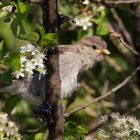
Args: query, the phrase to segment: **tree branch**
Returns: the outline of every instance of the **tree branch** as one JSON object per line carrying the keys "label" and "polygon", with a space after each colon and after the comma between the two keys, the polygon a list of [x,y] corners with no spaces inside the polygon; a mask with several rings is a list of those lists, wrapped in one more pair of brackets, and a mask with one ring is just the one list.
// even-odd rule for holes
{"label": "tree branch", "polygon": [[136,3],[140,3],[140,0],[99,0],[101,1],[95,0],[90,0],[90,2],[100,5],[103,5],[107,7],[116,7],[117,5],[128,4]]}
{"label": "tree branch", "polygon": [[[49,126],[48,124],[49,132],[49,139],[52,140],[56,139],[57,140],[59,139],[60,140],[62,139],[63,131],[64,131],[62,110],[60,102],[61,90],[61,84],[59,72],[59,54],[58,47],[55,47],[53,51],[50,55],[48,50],[46,65],[47,69],[46,82],[46,101],[48,101],[52,103],[52,110],[53,124],[52,122]],[[58,30],[58,5],[57,0],[45,0],[43,4],[42,3],[43,13],[43,24],[46,32],[56,33]]]}
{"label": "tree branch", "polygon": [[110,10],[114,18],[118,24],[118,25],[121,30],[123,34],[130,46],[134,48],[132,39],[129,33],[125,27],[123,23],[116,10],[114,9],[116,8],[111,8]]}
{"label": "tree branch", "polygon": [[132,54],[136,55],[140,55],[140,53],[135,50],[129,45],[125,42],[121,34],[115,31],[112,26],[111,24],[108,24],[109,33],[110,37],[116,41],[117,41],[117,43],[123,46],[129,50]]}
{"label": "tree branch", "polygon": [[[52,51],[50,51],[51,47],[50,49],[46,48],[45,49],[44,51],[47,53],[47,60],[45,60],[45,64],[47,68],[46,83],[46,97],[45,101],[42,105],[46,103],[51,103],[52,107],[51,112],[52,110],[52,115],[53,121],[52,123],[48,122],[49,135],[49,139],[52,140],[56,139],[57,140],[61,140],[62,138],[64,126],[63,127],[64,122],[63,119],[62,110],[60,102],[61,90],[61,84],[59,72],[59,54],[58,47],[56,47],[52,49],[54,50]],[[40,4],[42,6],[43,14],[43,24],[46,33],[57,33],[58,29],[58,5],[57,0],[28,0],[28,2]]]}
{"label": "tree branch", "polygon": [[140,0],[102,0],[101,2],[106,5],[112,5],[125,4],[136,3],[140,3]]}
{"label": "tree branch", "polygon": [[69,112],[65,113],[64,116],[66,118],[70,116],[70,115],[79,111],[86,108],[87,107],[93,104],[94,103],[99,101],[107,97],[113,93],[114,93],[124,86],[131,80],[133,76],[135,76],[138,71],[140,70],[140,66],[136,68],[134,72],[130,75],[123,81],[119,84],[104,95],[99,97],[95,99],[94,99],[87,104],[86,105],[82,105]]}

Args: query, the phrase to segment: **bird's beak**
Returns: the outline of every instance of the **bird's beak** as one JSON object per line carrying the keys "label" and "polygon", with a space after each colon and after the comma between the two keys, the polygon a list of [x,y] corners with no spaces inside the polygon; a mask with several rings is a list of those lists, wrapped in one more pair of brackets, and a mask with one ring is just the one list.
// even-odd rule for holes
{"label": "bird's beak", "polygon": [[98,50],[98,49],[94,52],[107,55],[111,54],[109,50],[105,49]]}

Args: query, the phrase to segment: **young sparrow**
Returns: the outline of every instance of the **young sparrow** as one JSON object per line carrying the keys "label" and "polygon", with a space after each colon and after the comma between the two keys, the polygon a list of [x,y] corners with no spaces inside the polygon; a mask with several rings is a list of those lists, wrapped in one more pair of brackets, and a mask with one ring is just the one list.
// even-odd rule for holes
{"label": "young sparrow", "polygon": [[[99,62],[104,59],[106,55],[110,54],[111,53],[107,50],[107,46],[104,40],[100,37],[96,36],[91,36],[93,37],[87,37],[79,41],[77,44],[73,45],[59,45],[59,66],[60,70],[61,90],[61,98],[67,97],[71,95],[77,88],[77,78],[79,74],[86,70],[87,70],[92,67],[98,62]],[[42,103],[45,99],[45,94],[46,90],[45,85],[45,77],[43,74],[40,79],[38,73],[34,73],[33,78],[29,80],[25,78],[21,78],[17,80],[12,80],[12,85],[8,86],[0,86],[0,92],[7,93],[16,94],[20,95],[24,98],[36,103]]]}

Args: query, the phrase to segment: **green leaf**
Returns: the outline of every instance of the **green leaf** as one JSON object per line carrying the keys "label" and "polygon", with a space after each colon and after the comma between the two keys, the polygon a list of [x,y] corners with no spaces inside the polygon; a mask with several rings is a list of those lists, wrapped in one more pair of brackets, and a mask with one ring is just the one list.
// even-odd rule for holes
{"label": "green leaf", "polygon": [[96,30],[96,34],[99,35],[107,35],[108,34],[108,30],[107,25],[106,23],[101,23],[103,24],[99,24]]}
{"label": "green leaf", "polygon": [[66,140],[75,140],[75,137],[71,136],[64,136],[63,139]]}
{"label": "green leaf", "polygon": [[14,35],[18,38],[24,40],[32,41],[33,42],[37,42],[39,39],[39,34],[35,32],[31,32],[27,33],[25,31],[21,20],[17,18],[13,20],[11,24],[11,29]]}
{"label": "green leaf", "polygon": [[0,5],[0,9],[7,6],[11,5],[11,2],[5,2],[3,1]]}
{"label": "green leaf", "polygon": [[80,135],[76,138],[79,140],[86,140],[86,136],[84,135]]}
{"label": "green leaf", "polygon": [[73,122],[69,121],[70,122],[66,122],[65,125],[65,136],[73,136],[77,134],[77,124]]}
{"label": "green leaf", "polygon": [[21,65],[20,56],[19,54],[14,52],[10,52],[8,56],[6,58],[5,56],[4,63],[6,64],[14,71],[19,71],[21,69]]}
{"label": "green leaf", "polygon": [[21,100],[21,98],[19,96],[15,95],[11,96],[6,102],[5,107],[5,111],[9,114],[12,112],[15,107]]}
{"label": "green leaf", "polygon": [[2,75],[1,75],[0,79],[1,83],[9,85],[12,83],[12,77],[11,73],[12,71],[10,69],[7,71]]}
{"label": "green leaf", "polygon": [[42,38],[45,37],[45,30],[43,26],[39,26],[39,28],[38,29],[40,34]]}
{"label": "green leaf", "polygon": [[76,138],[80,140],[85,140],[85,134],[89,133],[88,132],[88,130],[86,126],[84,125],[78,125],[74,122],[69,121],[71,122],[66,122],[65,124],[64,131],[65,129],[64,134],[64,138],[67,140],[74,140]]}
{"label": "green leaf", "polygon": [[3,54],[2,56],[3,44],[4,41],[1,41],[0,44],[0,59],[1,61]]}
{"label": "green leaf", "polygon": [[28,32],[30,33],[23,34],[19,34],[18,37],[19,39],[26,40],[34,42],[37,42],[39,39],[39,34],[35,32]]}
{"label": "green leaf", "polygon": [[29,7],[27,2],[22,2],[19,0],[18,0],[17,7],[17,14],[20,18],[24,18],[24,17],[28,11]]}
{"label": "green leaf", "polygon": [[44,38],[43,38],[41,42],[42,44],[42,45],[50,47],[53,47],[58,45],[58,38],[57,34],[51,33],[47,33],[49,34],[46,34]]}
{"label": "green leaf", "polygon": [[11,29],[13,33],[17,38],[19,34],[25,34],[25,31],[22,23],[20,19],[16,18],[12,21],[11,25]]}
{"label": "green leaf", "polygon": [[34,140],[43,140],[44,138],[44,133],[37,133],[36,135],[35,133]]}
{"label": "green leaf", "polygon": [[79,40],[83,37],[87,36],[91,36],[95,33],[93,33],[93,29],[92,28],[88,28],[85,32],[82,28],[80,28],[77,33],[78,33],[77,39]]}
{"label": "green leaf", "polygon": [[15,43],[15,38],[14,40],[13,35],[8,25],[6,24],[2,21],[1,20],[0,18],[0,37],[3,41],[4,39],[5,49],[12,49],[12,48]]}
{"label": "green leaf", "polygon": [[10,22],[11,20],[11,14],[12,16],[11,12],[9,15],[9,13],[3,17],[2,20],[5,22]]}
{"label": "green leaf", "polygon": [[77,132],[80,134],[87,134],[88,132],[88,128],[84,125],[79,125],[77,128]]}

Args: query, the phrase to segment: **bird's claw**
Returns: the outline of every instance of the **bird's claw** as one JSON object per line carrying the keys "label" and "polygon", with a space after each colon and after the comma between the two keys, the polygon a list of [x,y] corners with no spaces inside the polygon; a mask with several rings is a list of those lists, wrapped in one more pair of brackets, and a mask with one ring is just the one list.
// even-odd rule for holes
{"label": "bird's claw", "polygon": [[43,103],[39,106],[33,110],[33,113],[39,118],[44,121],[47,121],[48,125],[51,125],[53,122],[52,107],[52,103],[48,101],[47,101]]}

